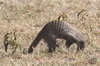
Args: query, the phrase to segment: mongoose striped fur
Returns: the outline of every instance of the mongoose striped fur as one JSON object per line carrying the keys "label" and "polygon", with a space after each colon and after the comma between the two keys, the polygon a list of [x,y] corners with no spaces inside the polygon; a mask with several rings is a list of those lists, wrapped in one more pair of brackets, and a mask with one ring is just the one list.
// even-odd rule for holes
{"label": "mongoose striped fur", "polygon": [[43,28],[39,33],[35,39],[30,46],[28,50],[28,53],[32,53],[33,52],[33,48],[35,48],[37,46],[41,39],[43,39],[47,42],[48,48],[48,52],[52,52],[55,51],[56,47],[56,39],[59,38],[67,40],[66,41],[66,47],[68,48],[74,43],[78,44],[77,45],[77,51],[82,50],[84,49],[85,45],[84,37],[83,36],[80,32],[79,30],[78,30],[70,24],[59,20],[56,20],[52,21],[46,24]]}

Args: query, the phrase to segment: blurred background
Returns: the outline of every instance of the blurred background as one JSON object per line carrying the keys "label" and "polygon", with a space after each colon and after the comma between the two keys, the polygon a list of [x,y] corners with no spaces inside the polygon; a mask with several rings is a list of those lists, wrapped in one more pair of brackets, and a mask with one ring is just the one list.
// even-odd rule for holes
{"label": "blurred background", "polygon": [[[41,66],[82,66],[99,66],[100,64],[100,0],[0,0],[0,60],[0,66]],[[65,47],[65,41],[57,39],[60,40],[56,43],[60,44],[60,45],[59,49],[58,47],[55,53],[49,54],[47,51],[47,45],[42,40],[39,44],[34,50],[33,54],[24,55],[22,52],[23,52],[23,50],[28,48],[39,32],[43,27],[45,24],[53,20],[57,20],[60,15],[64,15],[63,14],[67,15],[67,20],[65,21],[71,24],[80,30],[84,36],[86,40],[86,47],[84,51],[85,52],[80,52],[76,54],[76,45],[74,44],[72,45],[68,52],[66,48]],[[9,32],[13,32],[15,31],[16,33],[16,40],[20,45],[22,50],[21,52],[18,48],[16,51],[13,55],[10,55],[13,49],[14,48],[8,48],[8,52],[5,52],[4,44],[5,34]]]}

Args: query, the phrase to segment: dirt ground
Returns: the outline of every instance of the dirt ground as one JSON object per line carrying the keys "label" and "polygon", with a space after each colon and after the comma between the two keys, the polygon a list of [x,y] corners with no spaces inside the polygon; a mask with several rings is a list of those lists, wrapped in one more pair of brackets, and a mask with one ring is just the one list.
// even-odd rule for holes
{"label": "dirt ground", "polygon": [[[0,0],[0,66],[100,66],[100,0]],[[86,46],[84,51],[82,52],[76,53],[76,44],[73,44],[69,50],[68,51],[65,47],[65,41],[63,40],[58,39],[57,43],[61,45],[60,46],[59,49],[58,47],[55,53],[48,53],[47,50],[48,50],[47,46],[44,41],[41,41],[38,45],[34,50],[32,54],[23,54],[23,50],[27,50],[30,45],[44,25],[49,22],[53,20],[57,20],[60,15],[63,15],[61,14],[66,14],[67,16],[67,20],[65,21],[76,27],[84,36],[86,40]],[[5,37],[4,37],[7,32],[12,32],[16,31],[16,42],[21,45],[21,50],[20,52],[19,47],[13,55],[11,55],[11,54],[14,49],[15,48],[11,48],[9,44],[8,52],[5,52],[4,41]]]}

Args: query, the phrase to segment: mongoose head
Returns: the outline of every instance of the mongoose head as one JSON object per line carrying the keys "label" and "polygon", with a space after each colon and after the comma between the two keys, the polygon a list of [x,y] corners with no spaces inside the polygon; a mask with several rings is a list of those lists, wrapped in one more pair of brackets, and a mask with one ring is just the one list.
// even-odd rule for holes
{"label": "mongoose head", "polygon": [[83,51],[85,47],[85,42],[83,41],[79,41],[78,44],[77,51],[83,50],[81,51]]}

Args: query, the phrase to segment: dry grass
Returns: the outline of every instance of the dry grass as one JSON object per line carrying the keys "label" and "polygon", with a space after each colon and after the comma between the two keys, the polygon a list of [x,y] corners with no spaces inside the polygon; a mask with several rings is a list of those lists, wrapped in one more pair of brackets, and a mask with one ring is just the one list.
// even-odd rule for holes
{"label": "dry grass", "polygon": [[[99,0],[0,0],[0,66],[99,66],[100,64],[100,4],[99,6],[100,2]],[[60,44],[60,48],[57,48],[56,52],[52,54],[50,54],[47,52],[47,48],[46,44],[42,41],[40,43],[35,49],[33,53],[33,54],[24,55],[22,52],[22,51],[17,50],[14,54],[15,55],[10,55],[12,49],[7,49],[10,50],[6,53],[4,50],[4,43],[3,45],[4,36],[7,32],[16,30],[17,38],[17,40],[22,47],[22,49],[27,48],[28,48],[31,43],[44,25],[50,21],[57,19],[61,14],[66,14],[68,18],[67,21],[68,22],[72,24],[72,25],[76,27],[82,32],[86,39],[86,47],[84,51],[85,52],[80,52],[76,54],[76,45],[71,46],[70,50],[68,52],[66,49],[64,43],[64,41],[59,41],[58,43]],[[77,16],[80,11],[79,17]],[[87,10],[85,11],[81,12],[82,10]]]}

